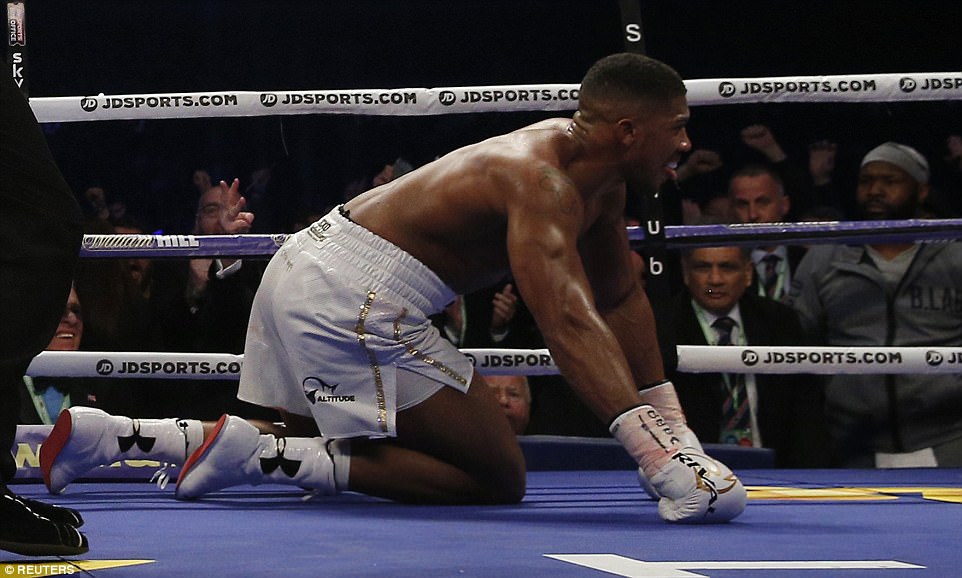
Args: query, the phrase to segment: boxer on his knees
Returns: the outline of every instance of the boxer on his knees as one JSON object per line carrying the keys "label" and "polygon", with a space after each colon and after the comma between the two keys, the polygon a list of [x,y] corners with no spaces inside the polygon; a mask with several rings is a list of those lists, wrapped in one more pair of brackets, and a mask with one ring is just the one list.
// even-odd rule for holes
{"label": "boxer on his knees", "polygon": [[[533,315],[563,376],[594,413],[608,423],[662,498],[660,514],[671,521],[724,521],[738,515],[745,506],[745,491],[730,470],[706,457],[687,428],[670,384],[665,384],[650,307],[633,268],[623,216],[626,194],[652,194],[671,177],[681,154],[691,148],[685,128],[689,117],[683,81],[668,66],[640,55],[619,54],[598,61],[583,79],[578,110],[572,119],[552,119],[457,151],[360,196],[288,239],[269,265],[257,295],[249,328],[239,395],[244,400],[314,419],[323,438],[350,439],[347,489],[390,498],[427,503],[481,503],[518,501],[524,493],[524,464],[517,442],[495,400],[464,356],[439,336],[426,319],[460,294],[468,293],[510,272]],[[222,452],[247,461],[278,453],[262,440],[236,443],[230,418],[215,437],[192,456],[178,483],[178,495],[192,498],[210,489],[251,480],[245,468],[217,472]],[[651,383],[661,386],[640,395]]]}
{"label": "boxer on his knees", "polygon": [[525,495],[525,465],[517,439],[495,397],[467,358],[440,335],[427,318],[455,299],[511,274],[567,383],[638,462],[640,470],[661,497],[659,512],[666,521],[717,522],[731,520],[745,508],[745,490],[730,470],[706,456],[686,426],[671,384],[666,384],[651,309],[632,261],[623,214],[627,195],[652,194],[674,175],[678,160],[690,147],[686,127],[689,117],[683,80],[669,66],[639,54],[616,54],[596,62],[582,81],[578,110],[571,119],[551,119],[458,150],[357,197],[286,240],[267,267],[251,313],[238,395],[241,399],[293,415],[289,427],[309,419],[315,425],[304,438],[266,439],[234,417],[224,417],[215,432],[189,457],[178,481],[178,497],[191,498],[236,484],[283,480],[327,493],[346,490],[417,503],[512,503]]}

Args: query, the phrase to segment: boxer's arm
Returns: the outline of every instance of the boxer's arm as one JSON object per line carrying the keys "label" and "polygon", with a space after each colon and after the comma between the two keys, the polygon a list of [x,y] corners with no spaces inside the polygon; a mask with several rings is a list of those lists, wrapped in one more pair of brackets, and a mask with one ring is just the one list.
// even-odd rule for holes
{"label": "boxer's arm", "polygon": [[655,321],[652,309],[633,262],[625,223],[620,213],[611,213],[596,224],[582,240],[579,247],[583,262],[601,315],[618,342],[632,374],[636,388],[640,390],[662,382],[665,378],[663,363],[655,329]]}
{"label": "boxer's arm", "polygon": [[[673,433],[657,410],[642,403],[625,350],[634,350],[629,340],[654,328],[631,317],[643,314],[647,304],[630,261],[624,229],[620,216],[609,212],[582,236],[580,252],[578,238],[582,230],[585,210],[580,196],[568,179],[556,169],[545,168],[537,184],[508,197],[508,251],[515,280],[546,341],[554,359],[570,386],[597,416],[611,424],[612,434],[639,463],[639,468],[661,497],[658,510],[663,519],[682,522],[716,522],[730,520],[744,510],[745,492],[738,479],[725,467],[709,458],[682,453]],[[644,377],[644,358],[631,354],[632,363]],[[605,308],[607,317],[618,320],[610,325],[596,307],[596,297]],[[599,295],[594,295],[586,268],[592,272]],[[612,211],[621,209],[620,199],[612,199]],[[599,274],[605,266],[620,269],[613,273]]]}
{"label": "boxer's arm", "polygon": [[628,364],[617,339],[598,310],[578,248],[578,238],[583,225],[584,208],[581,196],[564,174],[552,167],[531,170],[526,188],[508,196],[508,250],[512,271],[523,299],[530,309],[560,371],[577,394],[596,415],[607,423],[627,408],[640,402]]}
{"label": "boxer's arm", "polygon": [[[508,250],[515,279],[543,334],[554,359],[570,386],[597,416],[611,424],[612,434],[638,462],[640,470],[659,496],[659,513],[663,519],[680,522],[723,522],[740,515],[745,503],[745,490],[729,469],[707,457],[684,454],[659,412],[642,402],[620,340],[641,334],[640,325],[630,317],[644,310],[643,294],[623,274],[605,275],[597,285],[609,315],[619,318],[612,328],[597,309],[586,269],[592,270],[605,265],[624,266],[636,280],[629,256],[621,253],[614,242],[619,234],[590,230],[581,240],[585,258],[600,257],[605,263],[583,263],[577,240],[581,228],[584,208],[578,194],[562,175],[555,176],[548,172],[539,187],[553,187],[548,194],[524,194],[525,201],[509,203]],[[632,362],[642,368],[643,359],[632,354]],[[615,262],[599,253],[613,250]],[[610,220],[597,226],[611,228],[614,218]]]}
{"label": "boxer's arm", "polygon": [[702,447],[695,434],[687,425],[683,410],[672,383],[666,380],[653,311],[641,282],[633,258],[637,254],[630,250],[626,226],[620,213],[612,213],[581,241],[580,250],[601,314],[619,343],[640,394],[640,402],[654,407],[669,423],[681,447],[702,451]]}

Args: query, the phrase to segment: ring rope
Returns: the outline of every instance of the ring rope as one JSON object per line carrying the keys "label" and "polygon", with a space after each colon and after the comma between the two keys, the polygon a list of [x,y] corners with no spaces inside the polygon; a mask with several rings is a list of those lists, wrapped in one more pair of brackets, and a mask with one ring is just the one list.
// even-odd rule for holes
{"label": "ring rope", "polygon": [[[32,377],[128,378],[141,379],[177,379],[222,380],[238,379],[244,356],[240,354],[206,353],[53,351],[43,351],[33,359],[25,374]],[[512,350],[508,349],[461,349],[462,353],[468,356],[482,375],[495,373],[517,375],[558,375],[558,370],[547,349]]]}
{"label": "ring rope", "polygon": [[[386,116],[414,116],[513,111],[564,111],[576,109],[580,84],[526,84],[462,87],[289,91],[231,91],[75,96],[30,98],[30,106],[41,123],[109,120],[238,117],[311,114],[348,114]],[[962,100],[962,75],[958,72],[916,72],[879,74],[698,79],[685,81],[690,106],[755,103],[872,102]]]}
{"label": "ring rope", "polygon": [[[848,347],[782,346],[712,346],[678,345],[678,371],[690,373],[815,374],[877,374],[962,373],[962,347]],[[206,353],[44,351],[34,358],[27,371],[27,376],[38,377],[235,380],[239,378],[244,355]],[[559,371],[548,349],[462,349],[481,375],[557,375]]]}
{"label": "ring rope", "polygon": [[[828,244],[860,240],[864,242],[952,241],[962,236],[962,219],[910,219],[906,220],[840,221],[697,225],[665,226],[666,245],[671,248],[688,248],[727,245],[753,245],[762,242],[810,244]],[[646,233],[642,227],[628,227],[629,240],[644,241]]]}
{"label": "ring rope", "polygon": [[278,250],[287,238],[287,234],[200,235],[155,235],[133,234],[87,235],[83,237],[80,252],[80,258],[107,258],[138,257],[161,258],[165,257],[182,258],[228,256],[271,256]]}
{"label": "ring rope", "polygon": [[838,374],[877,374],[962,373],[962,347],[936,346],[908,347],[836,347],[814,346],[687,346],[678,346],[678,370],[690,373],[749,373],[782,374],[804,373],[833,375]]}
{"label": "ring rope", "polygon": [[[770,241],[780,243],[828,244],[860,240],[864,242],[906,242],[911,241],[934,242],[957,240],[962,234],[962,219],[911,219],[883,221],[844,221],[792,223],[671,226],[665,226],[666,246],[670,248],[688,248],[727,245],[756,245]],[[269,256],[274,254],[287,238],[286,234],[206,235],[116,235],[85,235],[80,252],[81,258],[162,257],[184,258],[226,256]],[[647,232],[641,227],[628,227],[629,240],[643,241]]]}

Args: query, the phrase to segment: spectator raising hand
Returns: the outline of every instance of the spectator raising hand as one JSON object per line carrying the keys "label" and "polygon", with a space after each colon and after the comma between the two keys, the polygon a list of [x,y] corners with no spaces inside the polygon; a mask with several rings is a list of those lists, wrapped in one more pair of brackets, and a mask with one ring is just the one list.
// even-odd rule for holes
{"label": "spectator raising hand", "polygon": [[229,188],[225,180],[219,183],[221,207],[219,214],[219,225],[225,234],[244,234],[250,231],[255,214],[243,210],[246,206],[246,199],[239,194],[239,180],[235,178]]}
{"label": "spectator raising hand", "polygon": [[741,132],[742,142],[747,146],[761,153],[772,163],[780,163],[788,157],[767,125],[755,124],[744,128]]}
{"label": "spectator raising hand", "polygon": [[490,329],[492,336],[507,333],[509,324],[514,317],[517,310],[517,304],[518,298],[514,291],[512,284],[507,283],[502,290],[495,293],[492,302],[492,309],[493,307]]}
{"label": "spectator raising hand", "polygon": [[704,149],[699,149],[692,152],[684,162],[677,170],[677,180],[684,181],[696,176],[713,172],[719,169],[724,165],[721,156],[715,151]]}

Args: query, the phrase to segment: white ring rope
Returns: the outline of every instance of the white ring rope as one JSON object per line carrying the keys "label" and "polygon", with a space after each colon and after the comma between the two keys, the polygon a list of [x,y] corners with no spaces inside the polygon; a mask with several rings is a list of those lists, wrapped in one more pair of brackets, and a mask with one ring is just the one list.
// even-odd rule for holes
{"label": "white ring rope", "polygon": [[[348,114],[386,116],[416,116],[487,112],[530,111],[566,111],[576,109],[579,84],[541,84],[427,88],[286,91],[232,91],[107,95],[30,98],[30,105],[41,123],[85,121],[143,119],[246,117],[309,114]],[[691,106],[755,103],[869,102],[962,100],[962,72],[915,72],[882,74],[699,79],[685,81]]]}
{"label": "white ring rope", "polygon": [[[706,346],[678,345],[678,370],[689,373],[824,374],[879,374],[962,373],[962,347],[819,347],[797,346]],[[45,351],[34,358],[27,371],[27,376],[51,377],[222,380],[238,380],[244,355],[134,352]],[[481,375],[557,375],[559,371],[547,349],[463,349]]]}
{"label": "white ring rope", "polygon": [[753,373],[776,374],[804,373],[815,374],[881,374],[962,373],[962,347],[932,346],[914,347],[758,346],[688,346],[678,346],[678,370],[691,373]]}
{"label": "white ring rope", "polygon": [[63,351],[43,351],[33,359],[25,374],[34,377],[130,378],[153,379],[183,379],[212,380],[217,379],[238,380],[243,360],[243,355],[204,353],[113,352]]}
{"label": "white ring rope", "polygon": [[[129,378],[142,379],[177,379],[222,380],[238,379],[244,356],[235,354],[203,353],[117,352],[62,351],[44,351],[35,357],[28,368],[26,374],[33,377]],[[499,374],[522,375],[557,375],[558,371],[547,349],[510,350],[506,349],[462,349],[482,375]]]}

